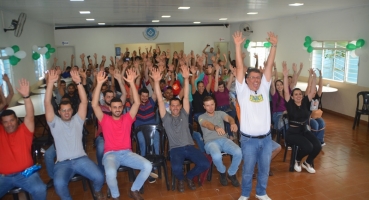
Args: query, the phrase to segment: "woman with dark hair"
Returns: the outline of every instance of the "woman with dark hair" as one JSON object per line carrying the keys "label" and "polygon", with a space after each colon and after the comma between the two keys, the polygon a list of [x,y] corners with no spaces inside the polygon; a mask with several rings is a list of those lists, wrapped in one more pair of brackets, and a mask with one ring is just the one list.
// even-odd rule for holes
{"label": "woman with dark hair", "polygon": [[[286,106],[289,120],[289,128],[286,135],[286,142],[290,144],[297,145],[299,148],[297,154],[295,163],[294,168],[297,172],[301,172],[301,166],[305,169],[310,173],[314,173],[316,172],[313,166],[313,162],[315,158],[320,152],[322,147],[318,139],[308,130],[307,125],[308,121],[310,117],[310,103],[313,98],[315,94],[314,90],[315,86],[315,79],[316,75],[311,68],[309,75],[312,79],[311,83],[312,89],[308,91],[306,91],[307,95],[303,97],[302,91],[298,88],[293,89],[290,97],[288,89],[288,71],[287,67],[286,62],[283,62],[284,88],[284,97],[286,102]],[[308,156],[305,162],[301,163],[302,157]]]}
{"label": "woman with dark hair", "polygon": [[[280,122],[284,122],[280,120],[282,120],[282,116],[286,113],[286,109],[284,97],[285,97],[283,85],[283,81],[281,80],[277,80],[273,83],[271,84],[270,93],[272,97],[272,121],[274,129],[279,130],[283,127],[283,123],[278,123]],[[274,66],[274,75],[275,79],[277,79],[277,71],[275,65]],[[284,131],[282,135],[285,135]]]}

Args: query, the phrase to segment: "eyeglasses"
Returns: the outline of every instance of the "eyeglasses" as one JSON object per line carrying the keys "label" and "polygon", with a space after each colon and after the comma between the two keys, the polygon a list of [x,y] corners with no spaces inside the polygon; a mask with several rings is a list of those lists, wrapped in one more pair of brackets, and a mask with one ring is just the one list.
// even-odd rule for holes
{"label": "eyeglasses", "polygon": [[252,76],[247,77],[252,80],[260,80],[262,78],[260,76],[254,77]]}
{"label": "eyeglasses", "polygon": [[72,109],[65,109],[61,110],[62,113],[71,112],[72,112]]}

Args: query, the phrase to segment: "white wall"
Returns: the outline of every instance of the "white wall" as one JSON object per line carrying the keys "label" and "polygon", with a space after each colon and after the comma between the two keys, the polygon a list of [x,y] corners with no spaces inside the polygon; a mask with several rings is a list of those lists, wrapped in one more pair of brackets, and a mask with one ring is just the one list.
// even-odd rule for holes
{"label": "white wall", "polygon": [[[146,40],[143,35],[145,28],[106,28],[84,29],[55,30],[55,45],[62,45],[62,41],[68,41],[70,46],[75,46],[76,54],[79,59],[80,54],[84,53],[87,55],[93,55],[93,53],[97,53],[99,57],[102,55],[111,56],[115,55],[114,45],[128,43],[126,44],[139,43],[161,43],[184,42],[184,51],[186,54],[193,50],[197,53],[201,53],[201,52],[207,43],[212,44],[222,38],[230,38],[230,29],[223,27],[158,27],[159,35],[155,40]],[[77,59],[77,65],[81,64],[80,60]],[[125,52],[125,49],[121,50]]]}
{"label": "white wall", "polygon": [[[366,43],[360,58],[358,83],[357,85],[325,80],[324,84],[330,83],[330,86],[338,88],[338,92],[334,93],[325,93],[323,96],[323,107],[327,109],[347,115],[354,116],[354,112],[356,107],[356,95],[358,91],[369,90],[369,28],[368,24],[369,16],[369,6],[341,10],[282,18],[267,20],[263,21],[249,22],[254,32],[249,38],[251,41],[265,41],[267,31],[272,31],[276,33],[279,39],[276,60],[277,66],[280,73],[282,68],[281,65],[282,61],[287,61],[290,66],[294,62],[296,63],[303,62],[305,67],[301,75],[300,80],[305,80],[308,75],[307,69],[311,66],[309,59],[309,54],[303,49],[303,45],[305,36],[311,36],[313,40],[356,40],[360,38],[364,39]],[[231,33],[238,31],[240,23],[230,25]],[[231,41],[231,50],[234,50],[234,45]]]}
{"label": "white wall", "polygon": [[[25,78],[30,81],[30,85],[34,85],[39,81],[36,78],[34,64],[32,57],[32,46],[35,45],[43,46],[48,43],[54,48],[54,33],[53,26],[38,22],[29,18],[28,18],[25,23],[21,37],[15,37],[13,32],[11,31],[5,33],[2,29],[0,32],[0,48],[9,47],[13,45],[19,45],[20,49],[26,52],[27,54],[26,58],[22,59],[17,65],[13,67],[13,74],[14,84],[17,88],[18,84],[17,81],[21,78]],[[15,14],[3,11],[3,20],[7,29],[9,27],[12,19],[18,19],[18,13]],[[17,98],[17,94],[13,99],[13,101]],[[50,64],[52,62],[50,58]],[[17,93],[17,91],[14,92]]]}

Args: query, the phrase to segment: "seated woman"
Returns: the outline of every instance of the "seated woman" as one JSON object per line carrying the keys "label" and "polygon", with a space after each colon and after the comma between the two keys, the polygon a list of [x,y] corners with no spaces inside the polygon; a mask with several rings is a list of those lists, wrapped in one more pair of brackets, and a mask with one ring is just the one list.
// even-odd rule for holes
{"label": "seated woman", "polygon": [[[283,118],[283,114],[287,113],[284,98],[284,94],[283,81],[281,80],[277,80],[273,83],[271,84],[270,93],[272,97],[272,121],[274,129],[279,130],[283,129],[283,123],[279,123]],[[274,64],[274,75],[275,79],[277,79],[277,71]],[[285,132],[283,132],[284,137],[285,136]]]}
{"label": "seated woman", "polygon": [[[215,75],[214,95],[216,102],[216,110],[219,111],[223,111],[225,112],[234,119],[235,119],[236,115],[235,109],[232,109],[230,105],[231,101],[230,103],[229,89],[234,78],[233,74],[230,75],[228,81],[227,86],[225,86],[225,82],[221,81],[219,81],[219,76],[220,66],[214,62],[215,70],[216,68]],[[230,139],[233,140],[233,135],[230,129],[230,127],[229,123],[226,123],[226,131],[229,135]]]}
{"label": "seated woman", "polygon": [[[286,143],[297,145],[299,148],[297,154],[295,163],[294,168],[297,172],[301,172],[301,166],[305,169],[310,173],[315,173],[315,169],[313,167],[313,162],[315,158],[321,150],[321,145],[319,141],[307,128],[307,124],[310,117],[310,103],[314,95],[314,90],[306,91],[308,94],[307,96],[303,96],[302,92],[298,87],[292,90],[291,97],[288,90],[288,70],[285,62],[283,62],[284,88],[284,94],[286,102],[286,106],[289,120],[289,128],[286,135]],[[311,83],[312,88],[315,88],[315,78],[316,76],[312,68],[309,75],[313,77]],[[308,156],[305,162],[301,163],[302,157]]]}
{"label": "seated woman", "polygon": [[[312,133],[317,137],[321,144],[321,146],[325,146],[326,145],[324,141],[325,127],[325,122],[321,116],[322,116],[322,111],[319,109],[320,105],[320,101],[322,94],[322,77],[321,70],[318,69],[320,74],[319,79],[319,89],[315,88],[317,87],[311,88],[314,89],[314,96],[310,107],[311,113],[312,111],[310,118],[309,123],[311,130]],[[310,90],[310,82],[309,80],[308,85],[306,91]]]}

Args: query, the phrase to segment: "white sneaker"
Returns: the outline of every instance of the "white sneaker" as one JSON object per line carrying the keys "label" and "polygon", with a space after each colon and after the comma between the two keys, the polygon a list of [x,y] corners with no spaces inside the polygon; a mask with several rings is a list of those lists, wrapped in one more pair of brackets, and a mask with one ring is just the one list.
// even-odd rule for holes
{"label": "white sneaker", "polygon": [[271,200],[271,197],[270,199],[266,193],[265,195],[261,196],[256,195],[256,199],[263,200]]}
{"label": "white sneaker", "polygon": [[241,198],[240,196],[238,200],[248,200],[249,198],[250,197],[241,196]]}
{"label": "white sneaker", "polygon": [[323,141],[321,144],[322,147],[326,145],[325,141],[324,143]]}
{"label": "white sneaker", "polygon": [[295,163],[294,168],[296,172],[301,172],[301,164],[300,166],[296,160]]}
{"label": "white sneaker", "polygon": [[310,173],[315,173],[316,172],[314,168],[309,164],[305,162],[303,162],[302,165],[303,168],[305,169]]}

